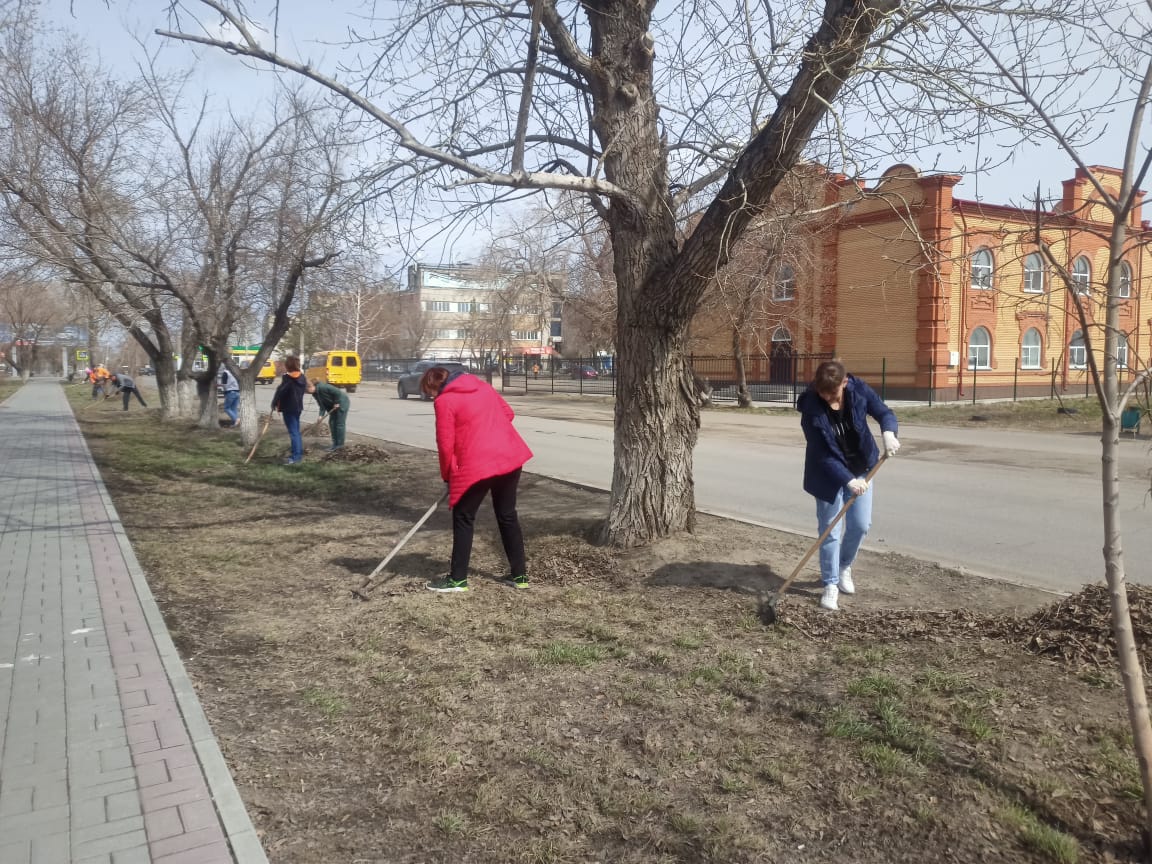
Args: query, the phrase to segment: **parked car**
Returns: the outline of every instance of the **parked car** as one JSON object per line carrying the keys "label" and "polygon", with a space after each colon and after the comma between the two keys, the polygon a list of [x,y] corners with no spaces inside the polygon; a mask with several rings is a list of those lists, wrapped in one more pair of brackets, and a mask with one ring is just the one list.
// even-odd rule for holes
{"label": "parked car", "polygon": [[466,372],[470,371],[467,366],[457,362],[453,362],[429,360],[422,360],[413,365],[408,372],[397,379],[397,394],[399,399],[406,399],[411,395],[419,395],[424,398],[420,392],[419,385],[420,380],[426,370],[435,366],[441,366],[452,372],[459,371]]}
{"label": "parked car", "polygon": [[572,367],[571,372],[572,378],[577,379],[594,379],[599,377],[599,372],[595,367],[584,365]]}

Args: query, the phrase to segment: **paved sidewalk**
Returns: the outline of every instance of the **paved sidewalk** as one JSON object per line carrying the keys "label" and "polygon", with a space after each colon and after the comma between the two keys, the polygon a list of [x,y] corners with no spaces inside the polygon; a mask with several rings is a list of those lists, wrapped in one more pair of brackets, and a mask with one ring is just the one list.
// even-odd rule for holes
{"label": "paved sidewalk", "polygon": [[267,860],[59,383],[33,380],[0,406],[0,863],[5,864],[218,864],[263,864]]}

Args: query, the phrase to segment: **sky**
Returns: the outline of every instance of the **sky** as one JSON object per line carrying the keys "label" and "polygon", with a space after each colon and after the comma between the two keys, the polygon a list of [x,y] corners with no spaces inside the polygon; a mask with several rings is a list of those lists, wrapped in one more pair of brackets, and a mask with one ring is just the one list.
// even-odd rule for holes
{"label": "sky", "polygon": [[[259,114],[275,87],[278,73],[259,68],[216,49],[192,46],[155,36],[153,30],[171,28],[165,12],[166,0],[70,0],[41,0],[44,19],[77,32],[96,50],[106,64],[130,74],[144,52],[132,34],[143,40],[150,50],[159,50],[160,66],[174,69],[195,68],[190,90],[208,92],[220,111]],[[1005,164],[981,174],[966,174],[954,192],[957,197],[1004,204],[1025,204],[1039,185],[1044,196],[1059,196],[1062,180],[1072,177],[1076,168],[1054,143],[1039,145],[1023,145],[1006,154]],[[337,43],[345,35],[346,10],[355,5],[351,0],[282,0],[279,27],[281,54],[307,59],[318,68],[330,68],[339,50],[324,42]],[[488,237],[478,230],[457,230],[438,236],[429,233],[419,257],[426,263],[472,260],[485,248]],[[906,154],[894,154],[889,164],[908,162],[925,171],[935,164],[943,171],[958,171],[1004,146],[992,136],[974,138],[968,151],[927,152],[911,158]],[[1083,151],[1090,164],[1115,164],[1122,156],[1123,134],[1107,134]],[[409,251],[394,249],[381,252],[390,261],[386,269],[398,272],[409,262]],[[266,13],[274,6],[273,0],[248,0],[253,13]],[[397,1],[377,0],[383,5]]]}

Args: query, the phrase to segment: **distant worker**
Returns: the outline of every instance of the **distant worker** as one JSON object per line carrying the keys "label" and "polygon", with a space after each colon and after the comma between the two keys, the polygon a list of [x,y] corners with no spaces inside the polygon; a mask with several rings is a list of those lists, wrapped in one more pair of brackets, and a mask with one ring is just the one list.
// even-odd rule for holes
{"label": "distant worker", "polygon": [[534,363],[532,367],[533,374],[535,379],[539,377],[540,367],[538,363]]}
{"label": "distant worker", "polygon": [[224,400],[223,409],[231,421],[230,425],[231,429],[239,426],[239,382],[227,367],[222,366],[219,377],[219,384],[224,393]]}
{"label": "distant worker", "polygon": [[92,384],[93,388],[92,393],[92,399],[95,400],[104,395],[105,385],[107,381],[111,378],[111,374],[102,364],[98,364],[89,370],[88,379]]}
{"label": "distant worker", "polygon": [[123,394],[123,411],[129,411],[130,396],[134,394],[142,407],[147,408],[147,406],[143,399],[132,378],[126,374],[120,373],[111,376],[110,381],[117,388],[116,392]]}
{"label": "distant worker", "polygon": [[350,405],[350,399],[344,391],[324,381],[306,380],[306,391],[313,396],[319,407],[321,420],[327,414],[332,443],[327,452],[339,450],[345,446],[346,420]]}
{"label": "distant worker", "polygon": [[303,461],[303,446],[300,425],[300,418],[303,411],[303,402],[306,391],[306,380],[301,373],[299,357],[287,356],[283,362],[285,372],[272,400],[272,410],[282,413],[285,426],[290,436],[291,450],[290,456],[282,463],[286,465],[297,465]]}

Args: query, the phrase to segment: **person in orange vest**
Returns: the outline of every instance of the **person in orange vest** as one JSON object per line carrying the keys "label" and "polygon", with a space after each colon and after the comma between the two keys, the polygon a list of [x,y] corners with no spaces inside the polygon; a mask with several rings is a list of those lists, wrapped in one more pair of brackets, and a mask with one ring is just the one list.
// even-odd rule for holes
{"label": "person in orange vest", "polygon": [[98,364],[90,369],[88,377],[93,386],[92,395],[94,401],[104,394],[105,382],[111,378],[111,374],[102,364]]}

